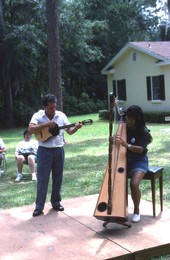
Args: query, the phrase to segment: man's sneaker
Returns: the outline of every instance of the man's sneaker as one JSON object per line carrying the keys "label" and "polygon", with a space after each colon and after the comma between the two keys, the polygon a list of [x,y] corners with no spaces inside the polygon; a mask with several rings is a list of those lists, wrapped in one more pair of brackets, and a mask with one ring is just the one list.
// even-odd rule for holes
{"label": "man's sneaker", "polygon": [[21,180],[23,177],[24,176],[20,173],[18,173],[16,178],[15,181],[16,182],[22,181]]}
{"label": "man's sneaker", "polygon": [[140,214],[133,214],[132,217],[131,221],[134,223],[138,223],[140,220]]}
{"label": "man's sneaker", "polygon": [[32,176],[32,181],[36,181],[37,180],[36,173],[33,173]]}

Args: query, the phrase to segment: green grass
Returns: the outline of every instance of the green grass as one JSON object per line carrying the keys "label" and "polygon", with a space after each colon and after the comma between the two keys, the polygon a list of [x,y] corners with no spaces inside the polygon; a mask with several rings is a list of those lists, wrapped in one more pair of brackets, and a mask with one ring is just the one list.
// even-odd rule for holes
{"label": "green grass", "polygon": [[[95,122],[91,125],[85,126],[73,135],[69,135],[65,132],[65,139],[68,144],[65,147],[66,158],[65,163],[64,177],[62,189],[62,195],[63,199],[70,198],[98,193],[100,189],[108,159],[108,147],[109,125],[108,121],[102,121],[98,119],[98,114],[90,114],[92,115],[75,116],[69,118],[70,122],[72,123],[90,118]],[[0,131],[0,136],[4,141],[7,147],[7,151],[6,155],[7,161],[7,171],[5,175],[3,174],[0,179],[0,191],[1,193],[0,208],[4,209],[18,206],[29,205],[35,202],[36,192],[36,183],[32,182],[30,174],[25,174],[22,182],[16,184],[14,181],[16,174],[16,164],[14,156],[14,153],[17,142],[23,139],[23,128],[18,129],[6,130]],[[170,124],[150,124],[148,126],[153,137],[153,141],[149,146],[149,151],[148,153],[150,165],[160,165],[164,166],[164,205],[170,208],[170,190],[169,186],[170,176],[169,152],[170,148]],[[146,181],[141,182],[142,198],[151,201],[150,186]],[[48,196],[47,201],[50,198],[51,186],[49,184]],[[28,166],[25,166],[23,171],[29,173]]]}
{"label": "green grass", "polygon": [[[85,126],[73,135],[71,136],[66,133],[65,135],[65,139],[68,144],[65,147],[65,151],[66,155],[64,175],[62,190],[62,198],[65,199],[99,193],[108,159],[108,147],[109,125],[108,121],[102,121],[98,119],[98,114],[88,115],[69,117],[70,122],[73,123],[91,118],[95,122],[89,126]],[[6,174],[1,176],[0,181],[0,208],[3,209],[28,205],[35,203],[36,195],[36,183],[31,181],[31,174],[25,174],[22,182],[16,184],[14,181],[16,174],[16,164],[14,156],[14,153],[16,145],[23,137],[23,133],[24,129],[20,128],[21,129],[3,130],[0,131],[0,136],[6,144],[7,148],[6,159],[7,157],[7,170]],[[149,151],[148,153],[150,165],[155,165],[164,166],[164,176],[163,180],[164,190],[164,205],[170,209],[170,187],[169,189],[170,177],[169,173],[170,171],[170,157],[169,153],[170,149],[170,124],[149,124],[148,127],[151,131],[153,137],[153,141],[149,146]],[[141,182],[142,199],[151,201],[151,197],[150,184],[146,181]],[[151,259],[159,259],[164,260],[170,258],[170,255]],[[47,201],[50,201],[51,184],[49,186]],[[24,166],[24,172],[29,172],[28,166]],[[157,195],[159,195],[158,188],[157,184]],[[158,197],[156,201],[160,201]]]}

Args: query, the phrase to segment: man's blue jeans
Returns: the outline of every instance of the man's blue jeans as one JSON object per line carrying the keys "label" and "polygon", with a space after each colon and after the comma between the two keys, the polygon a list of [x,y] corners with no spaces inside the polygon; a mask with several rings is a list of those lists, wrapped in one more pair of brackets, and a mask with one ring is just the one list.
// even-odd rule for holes
{"label": "man's blue jeans", "polygon": [[38,179],[37,188],[37,189],[36,209],[41,210],[43,210],[46,199],[47,193],[50,174],[51,170],[52,172],[52,185],[51,202],[52,206],[56,206],[61,200],[61,188],[63,176],[64,159],[65,155],[63,147],[51,148],[47,148],[39,146],[37,154],[37,181]]}

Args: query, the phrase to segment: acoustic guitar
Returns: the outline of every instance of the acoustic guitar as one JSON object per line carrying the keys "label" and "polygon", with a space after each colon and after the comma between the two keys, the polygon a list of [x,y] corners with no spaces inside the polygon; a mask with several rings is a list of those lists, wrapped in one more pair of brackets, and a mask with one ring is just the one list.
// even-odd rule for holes
{"label": "acoustic guitar", "polygon": [[[72,127],[76,125],[76,123],[71,124],[67,125],[59,126],[56,124],[54,128],[51,128],[47,127],[40,131],[39,133],[35,134],[36,139],[39,141],[44,142],[48,140],[49,138],[59,135],[60,129],[66,129]],[[87,119],[89,120],[85,120],[79,123],[82,123],[82,125],[90,125],[94,122],[93,121],[92,119]]]}

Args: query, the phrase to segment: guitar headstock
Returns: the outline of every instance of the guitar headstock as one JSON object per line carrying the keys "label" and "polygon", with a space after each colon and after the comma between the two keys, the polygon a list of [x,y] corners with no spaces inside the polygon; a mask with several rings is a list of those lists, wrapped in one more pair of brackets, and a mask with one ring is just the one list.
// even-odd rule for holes
{"label": "guitar headstock", "polygon": [[93,121],[92,119],[90,119],[82,121],[82,124],[85,125],[90,125],[94,122]]}

